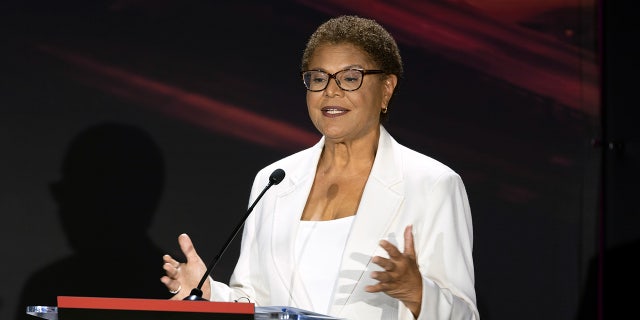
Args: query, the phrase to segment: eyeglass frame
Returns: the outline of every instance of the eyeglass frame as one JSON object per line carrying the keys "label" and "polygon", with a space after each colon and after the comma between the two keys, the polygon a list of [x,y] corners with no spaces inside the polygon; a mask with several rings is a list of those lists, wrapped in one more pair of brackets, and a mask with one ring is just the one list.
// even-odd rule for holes
{"label": "eyeglass frame", "polygon": [[[314,92],[318,92],[323,91],[327,88],[331,78],[333,78],[338,86],[341,90],[350,92],[358,90],[362,85],[364,81],[364,76],[370,74],[382,74],[386,73],[384,70],[374,69],[347,68],[336,72],[332,74],[325,71],[316,69],[301,71],[300,74],[302,77],[303,82],[307,91]],[[338,74],[345,71],[356,71],[361,72],[362,78],[358,87],[354,89],[344,89],[341,85],[336,76]],[[311,71],[320,72],[327,74],[329,78],[326,83],[324,88],[317,90],[311,90],[307,84],[304,78],[304,74]]]}

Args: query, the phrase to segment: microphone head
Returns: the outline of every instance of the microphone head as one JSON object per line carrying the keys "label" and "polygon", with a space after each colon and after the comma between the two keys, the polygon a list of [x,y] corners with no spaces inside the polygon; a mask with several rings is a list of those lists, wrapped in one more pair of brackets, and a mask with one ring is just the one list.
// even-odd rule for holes
{"label": "microphone head", "polygon": [[270,176],[269,179],[270,183],[275,185],[279,184],[284,178],[285,176],[285,172],[283,169],[277,168],[279,169],[274,170]]}

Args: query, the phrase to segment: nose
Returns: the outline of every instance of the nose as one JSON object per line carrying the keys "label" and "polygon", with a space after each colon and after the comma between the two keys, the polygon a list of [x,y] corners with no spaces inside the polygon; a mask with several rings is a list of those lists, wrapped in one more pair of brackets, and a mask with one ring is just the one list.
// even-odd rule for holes
{"label": "nose", "polygon": [[[343,90],[339,87],[338,82],[338,81],[334,76],[329,79],[326,89],[325,87],[325,96],[337,96],[342,94]],[[332,80],[331,78],[333,78],[333,82]]]}

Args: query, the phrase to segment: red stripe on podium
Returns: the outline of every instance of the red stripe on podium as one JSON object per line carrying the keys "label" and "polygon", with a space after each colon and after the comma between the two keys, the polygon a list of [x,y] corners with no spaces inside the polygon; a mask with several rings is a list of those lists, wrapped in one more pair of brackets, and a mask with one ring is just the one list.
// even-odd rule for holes
{"label": "red stripe on podium", "polygon": [[120,298],[87,297],[58,296],[58,308],[79,309],[94,309],[127,310],[160,311],[216,313],[245,314],[255,314],[255,307],[253,303],[218,302],[174,300],[152,299]]}

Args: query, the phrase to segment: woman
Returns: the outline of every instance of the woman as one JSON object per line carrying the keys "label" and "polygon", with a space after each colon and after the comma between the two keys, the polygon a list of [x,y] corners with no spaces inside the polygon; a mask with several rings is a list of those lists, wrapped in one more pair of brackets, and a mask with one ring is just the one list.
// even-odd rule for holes
{"label": "woman", "polygon": [[[310,118],[323,137],[316,145],[271,164],[257,174],[250,199],[256,198],[273,170],[280,167],[286,171],[286,179],[266,193],[244,225],[240,257],[228,285],[210,280],[203,287],[204,297],[214,301],[250,301],[260,305],[287,305],[348,319],[479,319],[475,302],[471,215],[465,190],[459,175],[441,163],[398,144],[381,124],[389,109],[389,104],[403,70],[398,48],[392,37],[375,21],[352,16],[342,16],[328,21],[319,27],[310,38],[302,58],[302,77],[307,89],[307,104]],[[179,243],[188,261],[181,264],[168,255],[164,256],[166,275],[160,280],[171,290],[179,290],[173,299],[182,299],[189,293],[179,288],[194,288],[207,270],[187,235],[179,236]]]}

